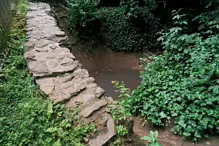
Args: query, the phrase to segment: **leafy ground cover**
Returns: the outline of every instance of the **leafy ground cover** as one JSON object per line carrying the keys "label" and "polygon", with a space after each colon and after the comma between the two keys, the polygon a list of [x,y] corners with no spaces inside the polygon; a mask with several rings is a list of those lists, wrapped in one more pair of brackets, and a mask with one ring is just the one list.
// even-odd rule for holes
{"label": "leafy ground cover", "polygon": [[193,19],[193,21],[199,21],[199,26],[196,32],[188,34],[188,22],[185,18],[185,15],[180,15],[177,10],[173,12],[173,19],[175,22],[175,26],[166,32],[161,32],[158,41],[160,41],[165,50],[164,54],[153,58],[154,61],[144,66],[144,70],[141,75],[142,82],[140,86],[131,93],[124,85],[124,83],[120,84],[114,81],[115,86],[120,90],[122,97],[127,97],[121,103],[130,114],[140,114],[154,125],[159,126],[164,126],[174,122],[173,133],[181,135],[187,138],[196,141],[201,138],[205,138],[209,136],[209,134],[219,134],[219,47],[218,22],[217,11],[204,13]]}
{"label": "leafy ground cover", "polygon": [[78,121],[80,121],[78,114],[78,110],[71,111],[67,111],[63,105],[55,105],[44,97],[35,85],[32,77],[28,72],[25,60],[24,61],[23,55],[25,47],[26,37],[26,15],[28,8],[28,2],[25,0],[21,0],[15,17],[11,26],[10,39],[8,43],[8,46],[10,53],[5,63],[4,69],[0,73],[0,126],[1,124],[0,133],[0,145],[51,145],[58,146],[62,145],[66,146],[71,145],[76,145],[78,146],[83,145],[83,137],[87,137],[90,131],[95,131],[95,125],[84,125]]}

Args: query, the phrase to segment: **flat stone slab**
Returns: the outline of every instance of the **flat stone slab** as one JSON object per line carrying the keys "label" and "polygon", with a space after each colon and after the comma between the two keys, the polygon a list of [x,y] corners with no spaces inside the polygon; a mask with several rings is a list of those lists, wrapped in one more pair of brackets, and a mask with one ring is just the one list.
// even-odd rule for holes
{"label": "flat stone slab", "polygon": [[[40,88],[45,94],[49,95],[50,99],[54,100],[56,102],[61,102],[68,101],[71,97],[76,95],[83,90],[91,83],[94,82],[94,79],[90,77],[89,76],[88,71],[83,69],[79,69],[77,70],[71,74],[69,73],[62,76],[51,77],[43,78],[36,79],[36,83],[40,86]],[[80,74],[80,76],[77,75]]]}
{"label": "flat stone slab", "polygon": [[112,137],[116,135],[115,124],[113,119],[111,115],[107,114],[105,116],[107,123],[107,132],[104,132],[98,135],[96,138],[89,141],[89,145],[92,146],[102,146],[106,144]]}
{"label": "flat stone slab", "polygon": [[90,106],[85,107],[87,108],[82,109],[82,111],[80,113],[82,116],[86,118],[90,116],[93,112],[97,110],[101,107],[105,106],[108,102],[106,100],[102,99],[103,100],[98,100],[91,103]]}
{"label": "flat stone slab", "polygon": [[30,3],[30,7],[29,11],[27,15],[27,39],[24,57],[28,63],[28,67],[29,71],[35,78],[36,83],[39,85],[41,91],[47,95],[50,99],[57,103],[64,103],[67,108],[74,108],[80,106],[80,113],[82,120],[85,124],[95,123],[97,129],[97,133],[95,137],[91,139],[89,139],[88,144],[91,146],[101,146],[105,144],[116,134],[115,125],[114,121],[107,106],[107,104],[113,103],[112,98],[106,97],[104,95],[104,90],[96,84],[94,78],[90,77],[88,71],[81,68],[81,64],[77,61],[72,53],[66,48],[60,46],[61,42],[67,38],[64,31],[60,30],[56,23],[55,18],[49,15],[51,10],[49,5],[44,3]]}
{"label": "flat stone slab", "polygon": [[63,73],[72,71],[80,65],[78,61],[75,61],[75,57],[72,55],[68,49],[59,47],[54,44],[46,45],[47,46],[42,45],[43,43],[40,45],[44,47],[33,47],[35,48],[25,53],[24,57],[28,62],[28,66],[30,73],[32,73],[34,77],[39,77],[50,76],[59,73]]}
{"label": "flat stone slab", "polygon": [[83,91],[78,95],[71,99],[66,103],[66,107],[68,108],[72,108],[77,107],[80,103],[81,107],[83,107],[87,105],[85,104],[92,102],[96,100],[104,94],[104,90],[102,88],[98,87],[96,83],[91,83],[86,85],[86,90]]}

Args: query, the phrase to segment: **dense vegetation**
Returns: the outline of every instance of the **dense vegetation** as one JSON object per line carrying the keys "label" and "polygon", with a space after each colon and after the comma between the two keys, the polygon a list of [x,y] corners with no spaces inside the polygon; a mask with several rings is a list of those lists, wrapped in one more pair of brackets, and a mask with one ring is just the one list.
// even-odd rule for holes
{"label": "dense vegetation", "polygon": [[[174,26],[165,32],[163,31],[159,33],[160,36],[158,40],[166,51],[161,55],[153,58],[154,61],[145,65],[144,70],[141,74],[142,84],[131,93],[124,86],[124,84],[115,83],[115,86],[121,90],[123,96],[128,97],[121,102],[127,111],[133,114],[140,114],[154,125],[159,126],[164,126],[173,122],[174,125],[173,132],[187,138],[191,138],[195,141],[201,138],[206,137],[210,134],[219,134],[219,25],[218,10],[203,13],[188,21],[185,14],[180,14],[180,11],[173,11],[173,16]],[[192,23],[195,24],[197,29],[193,30],[190,30]]]}
{"label": "dense vegetation", "polygon": [[[198,12],[194,14],[186,14],[187,10],[174,10],[172,13],[172,21],[169,29],[159,32],[157,41],[165,50],[163,54],[159,56],[153,57],[153,62],[148,63],[143,58],[144,65],[144,69],[141,74],[142,81],[140,86],[132,92],[122,83],[113,82],[117,88],[121,90],[121,97],[126,97],[121,102],[125,109],[125,111],[118,109],[113,111],[113,116],[116,121],[125,120],[127,115],[141,115],[155,126],[162,126],[173,125],[173,132],[195,141],[213,134],[219,134],[219,29],[218,4],[216,0],[201,0],[200,2],[206,9],[202,8],[203,13]],[[0,73],[0,122],[1,126],[0,133],[0,145],[83,145],[83,137],[86,137],[91,131],[95,131],[94,125],[84,125],[80,123],[80,118],[77,114],[78,110],[67,112],[65,108],[61,105],[56,105],[46,99],[35,85],[32,78],[28,73],[26,64],[23,56],[26,37],[26,21],[25,17],[28,9],[26,0],[21,0],[14,20],[10,30],[9,40],[7,44],[9,51],[9,56],[6,61],[3,69]],[[77,31],[79,35],[95,35],[103,33],[114,49],[126,51],[134,51],[146,48],[150,48],[156,43],[156,35],[160,28],[160,21],[155,12],[158,10],[158,5],[156,0],[115,0],[113,4],[95,0],[68,0],[69,14],[69,29],[73,32]],[[122,125],[117,125],[117,139],[115,143],[121,143],[121,138],[128,134],[127,129]],[[150,137],[145,137],[145,141],[158,136],[156,132]],[[154,143],[159,143],[155,139]]]}
{"label": "dense vegetation", "polygon": [[104,33],[104,37],[111,45],[113,49],[127,51],[134,51],[146,48],[150,48],[154,45],[155,37],[155,33],[160,29],[160,25],[159,20],[154,14],[154,12],[157,7],[155,0],[121,0],[117,7],[109,7],[109,5],[115,3],[119,3],[116,1],[105,5],[96,0],[69,0],[69,27],[72,32],[77,31],[79,36],[84,35],[90,34],[94,35],[95,34]]}
{"label": "dense vegetation", "polygon": [[10,30],[10,39],[8,43],[10,54],[7,59],[4,68],[0,73],[0,126],[1,124],[0,133],[0,145],[8,146],[15,145],[48,145],[61,146],[76,145],[78,146],[83,145],[83,137],[86,137],[90,131],[94,131],[95,129],[94,125],[84,125],[80,122],[80,118],[77,114],[78,110],[67,112],[64,106],[60,105],[55,105],[43,96],[35,85],[31,76],[28,72],[25,60],[24,60],[23,56],[26,39],[26,13],[28,9],[26,0],[22,0],[18,7],[18,11],[17,12]]}

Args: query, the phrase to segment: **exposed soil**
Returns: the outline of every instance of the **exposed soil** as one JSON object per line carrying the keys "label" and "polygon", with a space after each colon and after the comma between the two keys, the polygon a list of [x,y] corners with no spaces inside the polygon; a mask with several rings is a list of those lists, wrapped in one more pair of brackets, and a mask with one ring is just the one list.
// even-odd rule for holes
{"label": "exposed soil", "polygon": [[159,140],[162,144],[164,146],[219,146],[219,136],[211,136],[211,138],[209,139],[203,140],[205,139],[200,140],[198,143],[194,143],[191,141],[187,141],[182,138],[182,137],[175,135],[171,132],[171,127],[167,127],[163,129],[164,128],[155,128],[147,122],[145,125],[146,126],[142,126],[144,122],[144,119],[140,116],[136,117],[135,116],[134,123],[134,127],[133,129],[134,133],[140,137],[142,137],[149,134],[151,130],[154,131],[158,131],[159,135]]}
{"label": "exposed soil", "polygon": [[[68,35],[71,43],[75,44],[70,46],[71,51],[74,55],[80,62],[83,66],[83,67],[87,69],[92,77],[94,77],[99,86],[100,86],[106,91],[106,95],[116,98],[118,94],[113,90],[115,90],[111,82],[113,80],[124,81],[128,88],[135,89],[140,83],[139,74],[140,76],[140,67],[139,63],[140,61],[139,57],[143,55],[138,53],[116,52],[113,51],[103,43],[101,43],[91,47],[87,44],[75,43],[78,40],[73,36],[71,35],[67,29],[67,25],[68,21],[66,11],[62,7],[58,8],[54,8],[55,12],[59,25]],[[169,127],[164,129],[158,128],[153,128],[153,126],[148,123],[142,128],[143,121],[142,117],[139,116],[134,118],[134,126],[133,130],[136,135],[131,135],[127,138],[126,146],[139,146],[143,145],[141,139],[139,138],[149,134],[150,130],[157,130],[159,133],[159,140],[163,146],[219,146],[219,136],[215,136],[210,138],[206,140],[202,140],[195,144],[191,141],[187,141],[183,140],[180,136],[174,135],[171,131]],[[146,56],[150,56],[151,54],[146,53]]]}

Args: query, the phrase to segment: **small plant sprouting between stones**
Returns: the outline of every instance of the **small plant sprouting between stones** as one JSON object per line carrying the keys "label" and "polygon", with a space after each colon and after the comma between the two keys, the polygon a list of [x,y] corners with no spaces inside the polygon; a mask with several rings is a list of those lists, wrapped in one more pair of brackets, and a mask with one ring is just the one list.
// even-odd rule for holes
{"label": "small plant sprouting between stones", "polygon": [[127,135],[128,133],[128,132],[127,128],[123,125],[118,125],[116,128],[116,132],[119,137],[123,137]]}
{"label": "small plant sprouting between stones", "polygon": [[119,105],[120,106],[115,105],[117,106],[113,105],[108,105],[108,107],[112,113],[113,118],[115,121],[117,125],[120,121],[122,121],[126,120],[128,116],[132,116],[130,114],[126,113],[125,109],[121,106]]}
{"label": "small plant sprouting between stones", "polygon": [[145,136],[140,139],[147,141],[148,141],[148,145],[151,146],[163,146],[159,143],[158,138],[158,133],[159,132],[155,131],[156,132],[150,131],[150,135],[149,136]]}
{"label": "small plant sprouting between stones", "polygon": [[112,143],[113,146],[118,146],[125,145],[125,138],[129,133],[128,129],[123,125],[117,125],[116,128],[116,136]]}

